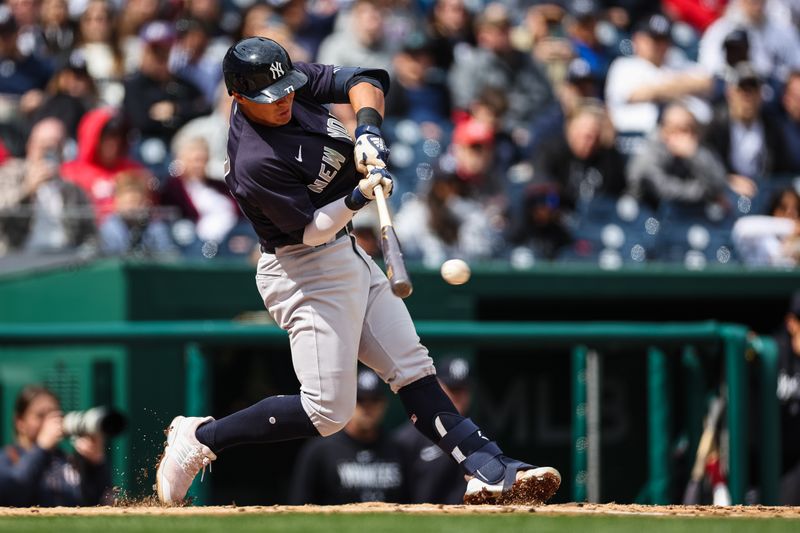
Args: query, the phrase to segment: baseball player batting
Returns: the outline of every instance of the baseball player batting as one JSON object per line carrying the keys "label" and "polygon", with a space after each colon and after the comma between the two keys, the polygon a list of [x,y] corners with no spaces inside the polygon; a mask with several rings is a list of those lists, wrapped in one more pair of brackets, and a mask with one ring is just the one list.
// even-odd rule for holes
{"label": "baseball player batting", "polygon": [[[157,493],[163,503],[181,503],[196,475],[222,451],[239,444],[270,442],[332,434],[342,429],[355,411],[358,360],[372,368],[397,393],[416,428],[460,464],[469,479],[464,499],[468,503],[537,503],[549,500],[559,487],[561,478],[555,468],[535,466],[510,458],[469,419],[461,416],[436,381],[434,364],[420,341],[404,302],[393,294],[385,274],[355,242],[348,229],[352,216],[375,198],[373,189],[379,185],[390,195],[393,183],[385,169],[388,152],[380,130],[389,77],[385,70],[293,63],[283,47],[270,39],[255,37],[239,41],[228,50],[223,61],[224,82],[234,99],[230,120],[226,181],[231,193],[259,235],[262,251],[256,274],[257,288],[272,318],[289,334],[294,369],[301,384],[299,394],[270,397],[221,419],[177,416],[169,425],[165,450],[157,470]],[[355,144],[342,123],[328,112],[329,103],[350,103],[356,114]]]}

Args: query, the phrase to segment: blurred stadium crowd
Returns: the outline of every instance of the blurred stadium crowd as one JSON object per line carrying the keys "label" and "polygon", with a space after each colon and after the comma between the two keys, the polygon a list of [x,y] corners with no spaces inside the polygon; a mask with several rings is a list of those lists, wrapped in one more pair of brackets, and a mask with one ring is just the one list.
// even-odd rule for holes
{"label": "blurred stadium crowd", "polygon": [[[542,261],[583,262],[609,268],[659,261],[699,268],[728,264],[795,266],[800,256],[800,196],[800,65],[800,2],[796,0],[504,0],[487,3],[477,0],[7,0],[0,8],[0,257],[26,257],[68,252],[197,258],[248,257],[258,248],[255,237],[228,194],[222,178],[230,100],[221,82],[221,59],[227,48],[241,36],[260,35],[281,41],[296,61],[386,68],[393,75],[383,130],[390,142],[397,230],[408,258],[435,267],[448,258],[508,261],[520,269]],[[355,231],[368,251],[377,255],[374,215],[358,216]],[[352,127],[352,111],[338,105],[334,111]]]}

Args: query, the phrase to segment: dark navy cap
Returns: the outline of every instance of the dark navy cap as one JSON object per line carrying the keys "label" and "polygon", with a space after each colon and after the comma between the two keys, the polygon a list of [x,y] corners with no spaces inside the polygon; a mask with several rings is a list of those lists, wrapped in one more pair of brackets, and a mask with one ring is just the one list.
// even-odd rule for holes
{"label": "dark navy cap", "polygon": [[451,388],[462,388],[470,385],[470,374],[471,370],[469,361],[463,357],[457,356],[449,356],[440,360],[436,365],[438,379],[447,386]]}
{"label": "dark navy cap", "polygon": [[727,34],[722,44],[726,47],[739,45],[742,46],[749,46],[749,38],[748,34],[746,30],[742,28],[737,28]]}
{"label": "dark navy cap", "polygon": [[72,52],[64,63],[62,68],[68,69],[81,74],[88,74],[87,59],[83,50],[77,49]]}
{"label": "dark navy cap", "polygon": [[655,38],[671,38],[672,23],[664,16],[659,14],[655,14],[639,22],[636,26],[636,31],[646,33]]}
{"label": "dark navy cap", "polygon": [[158,20],[146,24],[140,31],[139,36],[145,44],[152,45],[162,45],[167,46],[173,44],[176,39],[176,30],[172,23],[165,21]]}
{"label": "dark navy cap", "polygon": [[751,85],[757,85],[761,83],[761,79],[759,75],[753,67],[751,63],[747,62],[738,62],[733,68],[728,71],[726,78],[727,84],[739,86],[750,84]]}
{"label": "dark navy cap", "polygon": [[601,10],[599,4],[594,0],[574,0],[569,7],[569,13],[577,19],[587,19],[599,17]]}
{"label": "dark navy cap", "polygon": [[18,30],[18,26],[14,17],[9,7],[5,5],[0,5],[0,34],[5,34],[5,35],[16,32]]}
{"label": "dark navy cap", "polygon": [[584,58],[574,58],[569,64],[567,69],[566,80],[570,83],[578,83],[584,81],[596,81],[594,74],[592,73],[590,64]]}
{"label": "dark navy cap", "polygon": [[357,375],[357,400],[384,399],[385,396],[381,381],[377,374],[371,369],[365,367],[359,369]]}

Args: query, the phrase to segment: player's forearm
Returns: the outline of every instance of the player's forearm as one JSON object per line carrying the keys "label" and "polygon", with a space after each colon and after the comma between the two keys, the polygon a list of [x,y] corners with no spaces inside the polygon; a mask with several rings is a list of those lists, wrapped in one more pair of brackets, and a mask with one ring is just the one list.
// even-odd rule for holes
{"label": "player's forearm", "polygon": [[363,108],[370,108],[375,109],[382,117],[384,113],[384,92],[368,82],[362,82],[352,87],[348,93],[351,105],[356,113]]}
{"label": "player's forearm", "polygon": [[332,239],[338,231],[346,225],[354,216],[355,212],[346,206],[344,197],[342,199],[332,202],[316,210],[314,213],[312,221],[305,227],[303,235],[303,243],[309,246],[317,246],[325,243]]}

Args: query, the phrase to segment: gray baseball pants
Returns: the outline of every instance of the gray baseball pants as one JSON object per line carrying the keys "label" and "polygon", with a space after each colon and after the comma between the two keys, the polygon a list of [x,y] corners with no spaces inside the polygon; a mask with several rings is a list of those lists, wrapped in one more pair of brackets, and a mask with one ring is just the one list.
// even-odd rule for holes
{"label": "gray baseball pants", "polygon": [[263,253],[258,264],[256,279],[260,294],[268,311],[278,325],[289,333],[294,371],[299,379],[301,402],[310,419],[321,435],[330,435],[342,429],[352,416],[355,408],[357,365],[358,360],[371,368],[395,391],[425,376],[435,374],[434,366],[426,348],[421,344],[405,304],[392,293],[386,276],[370,257],[347,235],[321,246],[291,245],[278,248],[274,254]]}

